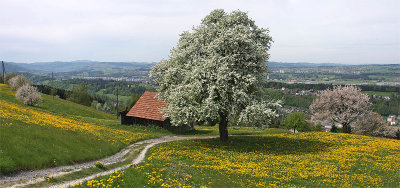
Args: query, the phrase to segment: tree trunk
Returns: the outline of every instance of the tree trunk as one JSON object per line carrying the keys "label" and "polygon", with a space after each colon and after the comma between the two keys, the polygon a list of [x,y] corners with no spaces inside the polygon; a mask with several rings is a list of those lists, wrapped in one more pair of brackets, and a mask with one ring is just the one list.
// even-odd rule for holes
{"label": "tree trunk", "polygon": [[331,129],[330,132],[338,133],[337,132],[337,128],[335,124],[333,124]]}
{"label": "tree trunk", "polygon": [[219,128],[220,141],[224,142],[228,141],[228,132],[227,128],[228,122],[226,115],[222,113],[220,113],[220,117]]}
{"label": "tree trunk", "polygon": [[343,133],[351,133],[351,126],[348,124],[343,124]]}

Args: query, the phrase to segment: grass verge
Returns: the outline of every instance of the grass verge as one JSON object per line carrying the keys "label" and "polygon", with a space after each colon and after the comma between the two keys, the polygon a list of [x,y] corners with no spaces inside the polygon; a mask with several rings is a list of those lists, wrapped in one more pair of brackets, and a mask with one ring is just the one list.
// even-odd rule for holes
{"label": "grass verge", "polygon": [[136,158],[141,151],[144,147],[145,146],[138,146],[134,148],[133,147],[131,152],[130,152],[125,156],[123,161],[107,165],[105,165],[101,168],[94,166],[90,168],[83,169],[79,171],[74,172],[64,175],[57,177],[52,178],[48,178],[44,181],[34,184],[26,186],[27,187],[48,187],[65,182],[66,182],[85,177],[98,173],[112,169],[126,165],[131,164],[131,163],[135,157]]}

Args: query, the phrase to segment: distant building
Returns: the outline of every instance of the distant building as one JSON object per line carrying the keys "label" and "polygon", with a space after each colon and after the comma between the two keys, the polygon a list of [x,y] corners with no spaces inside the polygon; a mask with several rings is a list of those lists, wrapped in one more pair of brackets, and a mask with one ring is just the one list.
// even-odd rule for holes
{"label": "distant building", "polygon": [[389,115],[387,119],[387,120],[390,126],[391,125],[396,125],[397,123],[396,115]]}
{"label": "distant building", "polygon": [[[326,132],[330,132],[333,126],[333,124],[331,123],[329,123],[325,121],[321,123],[322,127],[322,129]],[[337,123],[335,124],[336,128],[343,128],[342,124]]]}
{"label": "distant building", "polygon": [[296,95],[302,95],[300,96],[308,95],[312,95],[314,91],[315,90],[310,89],[312,90],[301,90],[300,93],[296,93]]}

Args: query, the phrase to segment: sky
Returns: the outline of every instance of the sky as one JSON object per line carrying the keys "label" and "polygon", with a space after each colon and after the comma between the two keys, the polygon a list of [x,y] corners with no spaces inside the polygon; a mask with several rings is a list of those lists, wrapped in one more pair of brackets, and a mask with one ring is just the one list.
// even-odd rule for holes
{"label": "sky", "polygon": [[149,0],[145,1],[123,0],[0,0],[0,60],[11,62],[39,62],[85,60],[131,62],[158,62],[162,59],[167,59],[172,48],[176,46],[180,34],[184,31],[189,31],[195,26],[199,25],[202,19],[214,9],[224,9],[227,13],[237,9],[248,13],[249,17],[260,27],[269,29],[274,42],[270,50],[270,61],[287,62],[334,63],[355,64],[377,64],[400,63],[400,0],[245,0],[241,1],[229,0],[203,0],[199,1],[183,0]]}

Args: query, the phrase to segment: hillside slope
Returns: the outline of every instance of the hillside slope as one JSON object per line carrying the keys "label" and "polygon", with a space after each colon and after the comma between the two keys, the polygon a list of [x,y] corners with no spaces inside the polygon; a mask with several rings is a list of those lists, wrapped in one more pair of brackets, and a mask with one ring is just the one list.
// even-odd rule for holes
{"label": "hillside slope", "polygon": [[22,170],[27,170],[44,168],[69,164],[101,158],[114,153],[131,143],[141,140],[154,137],[154,134],[143,128],[131,126],[132,127],[121,126],[115,117],[88,107],[73,103],[46,95],[42,95],[44,101],[37,107],[33,107],[24,105],[14,97],[14,93],[9,86],[0,83],[0,174],[7,174]]}

